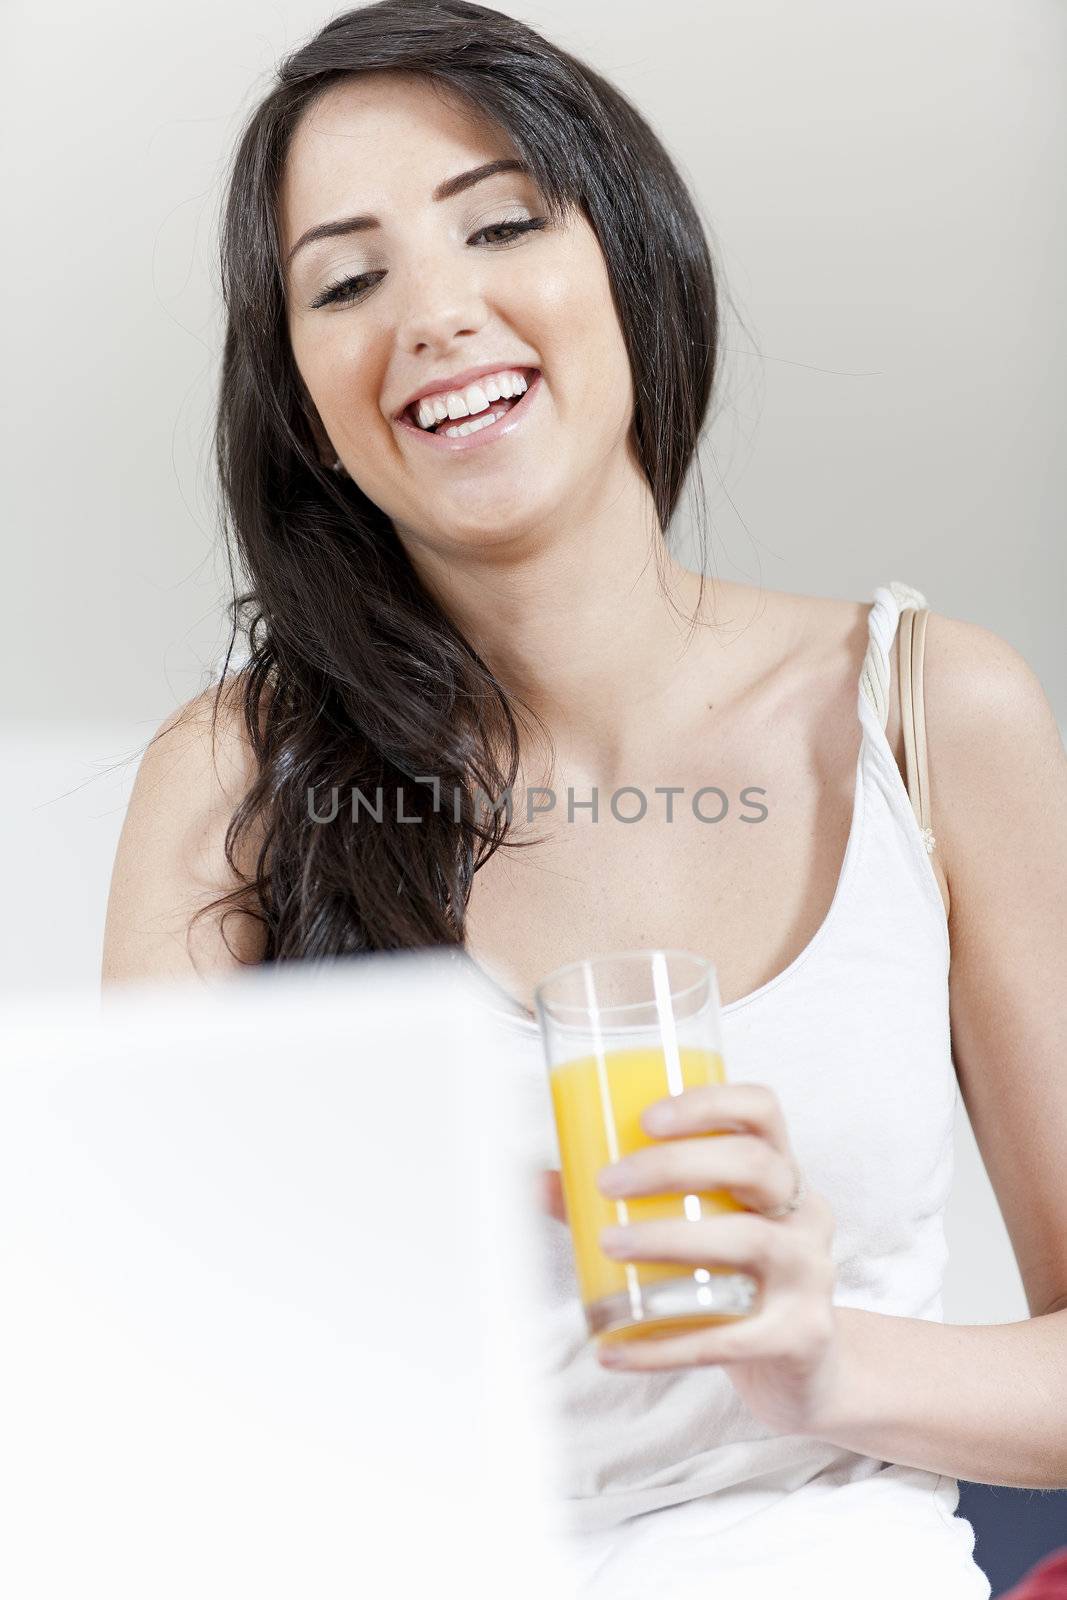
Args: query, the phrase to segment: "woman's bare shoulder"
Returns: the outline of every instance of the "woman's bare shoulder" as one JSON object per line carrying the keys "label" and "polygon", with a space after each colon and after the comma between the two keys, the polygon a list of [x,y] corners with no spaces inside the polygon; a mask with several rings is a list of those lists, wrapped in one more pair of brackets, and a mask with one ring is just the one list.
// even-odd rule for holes
{"label": "woman's bare shoulder", "polygon": [[867,645],[869,602],[771,589],[762,585],[716,582],[713,609],[717,629],[727,629],[739,639],[748,636],[745,678],[752,682],[773,684],[776,693],[813,704],[812,686],[824,685],[829,691],[836,683],[845,696],[854,677],[857,683]]}
{"label": "woman's bare shoulder", "polygon": [[769,588],[765,586],[714,579],[705,588],[705,606],[717,627],[752,629],[771,641],[777,636],[794,648],[815,645],[833,638],[839,640],[850,629],[863,622],[870,608],[869,602]]}
{"label": "woman's bare shoulder", "polygon": [[237,674],[187,701],[165,717],[146,746],[139,765],[115,857],[106,914],[102,975],[103,983],[207,974],[246,965],[262,958],[263,926],[247,912],[228,915],[224,931],[219,912],[193,920],[198,910],[249,881],[261,832],[253,825],[235,850],[236,873],[226,857],[226,837],[233,814],[256,780],[257,764],[242,707],[244,681]]}
{"label": "woman's bare shoulder", "polygon": [[156,729],[142,755],[130,807],[159,818],[190,821],[216,815],[222,809],[230,815],[250,790],[257,774],[257,764],[243,707],[243,681],[234,676],[198,694],[167,715]]}

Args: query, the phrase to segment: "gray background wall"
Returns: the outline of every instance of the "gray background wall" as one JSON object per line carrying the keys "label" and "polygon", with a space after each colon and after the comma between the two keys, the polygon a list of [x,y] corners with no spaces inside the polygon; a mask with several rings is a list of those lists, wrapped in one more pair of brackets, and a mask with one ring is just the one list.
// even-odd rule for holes
{"label": "gray background wall", "polygon": [[[732,301],[720,411],[703,457],[713,526],[711,565],[721,577],[789,590],[859,598],[892,577],[920,587],[937,610],[985,624],[1025,653],[1067,723],[1067,668],[1061,646],[1064,555],[1057,519],[1063,484],[1065,221],[1056,181],[1064,158],[1065,10],[1051,0],[811,0],[663,1],[655,6],[586,0],[509,8],[611,77],[651,119],[688,177],[710,227]],[[109,869],[139,751],[164,714],[208,683],[223,640],[224,565],[217,552],[208,434],[221,331],[213,252],[221,173],[239,123],[281,56],[333,14],[328,7],[231,0],[151,10],[8,0],[3,24],[10,69],[0,110],[7,239],[0,272],[6,350],[3,665],[0,681],[0,749],[13,779],[2,786],[0,821],[7,842],[0,990],[96,981]],[[946,1312],[951,1321],[1008,1321],[1027,1314],[1002,1222],[961,1111]]]}

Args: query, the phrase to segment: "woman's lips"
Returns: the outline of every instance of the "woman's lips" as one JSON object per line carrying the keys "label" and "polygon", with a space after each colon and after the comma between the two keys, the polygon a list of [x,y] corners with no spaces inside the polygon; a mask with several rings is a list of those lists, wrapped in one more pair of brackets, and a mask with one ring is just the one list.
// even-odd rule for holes
{"label": "woman's lips", "polygon": [[[461,452],[511,436],[524,422],[530,410],[530,403],[541,387],[541,372],[533,368],[529,372],[527,390],[505,412],[497,421],[464,436],[451,437],[441,432],[432,432],[419,428],[405,412],[396,423],[400,429],[416,436],[429,447],[448,452]],[[499,402],[491,402],[486,412],[478,413],[475,418],[456,419],[441,426],[458,426],[461,422],[490,414]]]}

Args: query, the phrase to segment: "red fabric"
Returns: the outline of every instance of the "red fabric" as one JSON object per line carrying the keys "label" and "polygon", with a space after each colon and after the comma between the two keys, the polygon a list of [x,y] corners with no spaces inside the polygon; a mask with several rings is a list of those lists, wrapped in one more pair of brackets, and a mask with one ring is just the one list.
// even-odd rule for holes
{"label": "red fabric", "polygon": [[1067,1548],[1066,1546],[1037,1565],[1014,1587],[1001,1596],[1001,1600],[1067,1600]]}

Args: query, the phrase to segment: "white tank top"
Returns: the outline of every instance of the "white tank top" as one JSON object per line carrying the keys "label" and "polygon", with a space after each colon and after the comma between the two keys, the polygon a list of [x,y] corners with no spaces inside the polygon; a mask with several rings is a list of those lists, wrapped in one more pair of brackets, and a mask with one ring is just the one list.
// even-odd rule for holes
{"label": "white tank top", "polygon": [[[811,942],[780,974],[723,1008],[724,1059],[730,1080],[766,1083],[777,1093],[798,1159],[810,1185],[828,1199],[835,1217],[836,1305],[935,1321],[942,1320],[942,1285],[947,1253],[942,1218],[951,1187],[957,1084],[950,1048],[947,919],[925,839],[885,733],[891,647],[902,607],[927,605],[919,591],[893,582],[875,590],[857,702],[862,738],[856,766],[851,829],[833,903]],[[793,1561],[810,1534],[810,1512],[836,1542],[834,1560],[841,1561],[846,1524],[860,1551],[883,1562],[892,1532],[894,1584],[909,1579],[927,1594],[937,1567],[940,1597],[988,1597],[991,1587],[972,1560],[974,1536],[970,1523],[956,1516],[958,1483],[939,1474],[888,1464],[812,1438],[776,1434],[748,1411],[722,1368],[708,1367],[657,1373],[610,1373],[599,1366],[584,1323],[567,1226],[545,1215],[546,1301],[543,1347],[559,1438],[559,1491],[589,1571],[604,1573],[605,1594],[639,1593],[644,1551],[656,1593],[679,1550],[688,1550],[707,1580],[729,1571],[728,1551],[751,1578],[754,1560],[770,1561],[773,1585],[775,1538],[785,1538],[780,1559]],[[501,1015],[529,1101],[537,1164],[559,1168],[559,1157],[537,1025],[514,1006]],[[855,1592],[874,1593],[866,1573]]]}

